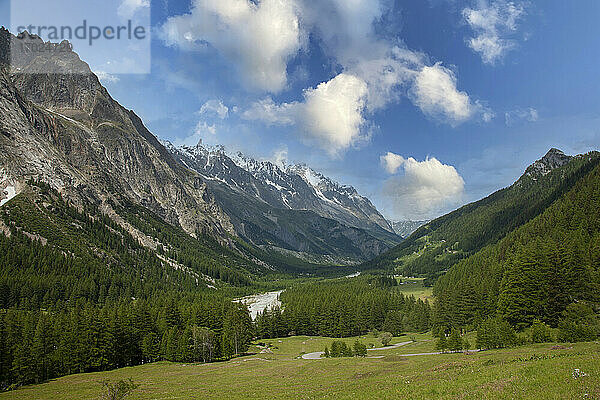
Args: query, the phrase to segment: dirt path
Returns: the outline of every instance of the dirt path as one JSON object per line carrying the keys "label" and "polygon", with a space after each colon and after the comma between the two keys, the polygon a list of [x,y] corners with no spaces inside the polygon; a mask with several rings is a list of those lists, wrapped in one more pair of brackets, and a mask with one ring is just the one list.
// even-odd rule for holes
{"label": "dirt path", "polygon": [[[425,356],[430,355],[437,355],[462,352],[461,350],[456,352],[426,352],[422,353],[402,354],[398,354],[398,356],[403,357]],[[368,351],[372,351],[387,350],[394,349],[414,342],[410,341],[408,342],[404,342],[384,347],[368,349]],[[312,352],[314,353],[309,353],[302,355],[302,359],[313,360],[321,359],[324,352]],[[468,353],[476,353],[481,350],[469,350]]]}
{"label": "dirt path", "polygon": [[[413,341],[406,341],[408,342],[403,342],[392,345],[387,346],[378,348],[373,348],[367,349],[367,351],[371,351],[388,350],[393,349],[413,343]],[[306,359],[310,360],[321,359],[324,352],[311,352],[313,353],[309,353],[302,355],[302,359]]]}

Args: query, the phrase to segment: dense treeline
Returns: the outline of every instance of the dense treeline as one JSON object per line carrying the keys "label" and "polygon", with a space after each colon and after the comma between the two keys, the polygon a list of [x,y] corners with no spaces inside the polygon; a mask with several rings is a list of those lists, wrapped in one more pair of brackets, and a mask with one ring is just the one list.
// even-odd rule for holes
{"label": "dense treeline", "polygon": [[561,339],[567,340],[581,338],[591,340],[600,335],[598,316],[600,300],[600,167],[596,167],[593,171],[579,181],[572,190],[562,197],[539,216],[508,235],[498,243],[459,263],[437,282],[434,291],[436,298],[436,324],[449,328],[453,327],[476,326],[488,316],[499,316],[518,329],[528,327],[537,319],[553,327],[559,327]]}
{"label": "dense treeline", "polygon": [[293,334],[302,335],[315,335],[331,337],[348,337],[362,334],[375,329],[388,331],[398,336],[403,332],[423,332],[430,329],[431,311],[429,303],[412,297],[406,297],[385,279],[364,277],[350,279],[341,279],[300,285],[290,288],[280,295],[283,309],[275,309],[258,316],[256,320],[256,335],[263,338],[281,337]]}
{"label": "dense treeline", "polygon": [[[44,183],[31,181],[25,191],[0,209],[0,390],[11,386],[39,382],[69,373],[105,370],[163,359],[175,361],[210,361],[227,358],[245,351],[253,335],[253,328],[247,309],[230,300],[236,290],[223,282],[242,286],[251,281],[242,270],[248,262],[201,234],[195,239],[137,207],[124,214],[137,214],[136,226],[146,224],[151,238],[171,241],[166,249],[159,245],[156,251],[141,245],[131,234],[102,213],[92,204],[75,207]],[[222,287],[219,291],[209,288],[209,284]]]}
{"label": "dense treeline", "polygon": [[182,362],[207,362],[228,358],[246,351],[253,335],[253,328],[247,309],[229,299],[213,295],[209,296],[170,297],[153,299],[149,301],[111,302],[100,308],[89,302],[79,301],[69,308],[35,311],[26,311],[14,309],[0,311],[0,390],[16,385],[36,383],[67,374],[95,371],[101,371],[162,360]]}
{"label": "dense treeline", "polygon": [[145,299],[159,292],[177,291],[195,291],[207,288],[207,277],[238,285],[246,285],[251,282],[246,275],[229,267],[240,261],[211,239],[201,237],[197,240],[188,236],[184,237],[178,228],[174,228],[163,222],[161,227],[156,220],[151,220],[157,229],[167,232],[174,231],[173,236],[160,236],[172,241],[168,250],[162,249],[155,251],[142,246],[132,235],[91,205],[86,205],[81,211],[65,202],[60,195],[44,184],[32,182],[31,192],[21,194],[0,209],[0,219],[4,227],[4,234],[0,234],[0,308],[19,307],[34,310],[81,298],[100,304],[122,298],[133,298]]}
{"label": "dense treeline", "polygon": [[591,153],[573,158],[568,164],[554,170],[546,175],[526,174],[515,184],[499,191],[482,200],[465,206],[433,221],[422,227],[394,249],[365,264],[364,268],[377,269],[394,268],[406,275],[429,275],[432,285],[438,276],[460,261],[497,242],[508,234],[540,214],[571,189],[581,179],[596,167],[600,161],[600,152]]}

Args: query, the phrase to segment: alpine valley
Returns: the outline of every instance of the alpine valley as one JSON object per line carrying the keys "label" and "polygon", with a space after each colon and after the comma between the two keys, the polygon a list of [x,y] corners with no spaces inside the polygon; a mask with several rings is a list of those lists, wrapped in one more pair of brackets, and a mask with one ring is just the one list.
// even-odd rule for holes
{"label": "alpine valley", "polygon": [[[118,103],[77,53],[24,32],[15,36],[0,28],[0,399],[319,398],[499,398],[547,398],[550,385],[555,398],[597,398],[600,394],[600,152],[570,156],[555,147],[529,166],[512,185],[431,221],[388,221],[369,200],[351,186],[340,184],[308,166],[258,159],[217,146],[177,146],[157,138],[134,112]],[[448,172],[458,175],[455,169],[428,158]],[[47,48],[43,53],[13,49]],[[445,68],[439,62],[425,72]],[[320,89],[303,92],[306,99]]]}

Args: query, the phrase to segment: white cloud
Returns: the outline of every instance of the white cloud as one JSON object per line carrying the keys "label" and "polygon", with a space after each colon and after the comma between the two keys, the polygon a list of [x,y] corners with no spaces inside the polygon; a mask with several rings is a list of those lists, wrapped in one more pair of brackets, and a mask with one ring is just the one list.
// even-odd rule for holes
{"label": "white cloud", "polygon": [[505,113],[505,122],[507,126],[511,126],[521,121],[534,122],[538,121],[539,117],[539,112],[534,108],[530,107],[526,109],[519,109],[511,111]]}
{"label": "white cloud", "polygon": [[249,109],[242,113],[242,118],[249,120],[258,120],[270,125],[293,125],[297,120],[297,109],[299,104],[298,102],[290,103],[284,103],[280,105],[276,104],[271,97],[267,97],[252,104]]}
{"label": "white cloud", "polygon": [[480,0],[476,8],[465,8],[462,13],[465,20],[475,33],[475,36],[467,40],[469,47],[481,55],[483,62],[487,64],[494,64],[499,60],[503,58],[506,53],[515,47],[515,41],[506,37],[517,30],[518,21],[525,15],[525,8],[523,3],[518,3],[501,0],[495,0],[490,3],[484,0]]}
{"label": "white cloud", "polygon": [[329,154],[335,154],[350,147],[363,139],[362,130],[365,120],[363,116],[368,92],[367,85],[364,81],[355,76],[346,74],[340,74],[328,82],[322,83],[315,89],[309,89],[304,93],[305,101],[304,105],[301,109],[302,122],[305,132],[309,137],[314,138]]}
{"label": "white cloud", "polygon": [[118,76],[102,71],[95,71],[94,73],[103,84],[112,83],[116,83],[120,80]]}
{"label": "white cloud", "polygon": [[411,85],[418,73],[417,71],[423,66],[425,56],[400,47],[395,46],[388,49],[381,49],[382,53],[377,55],[373,54],[373,58],[361,59],[352,64],[349,69],[354,75],[358,76],[366,82],[368,86],[368,94],[367,105],[368,111],[372,112],[384,108],[391,103],[399,101],[405,88]]}
{"label": "white cloud", "polygon": [[118,14],[120,17],[128,19],[133,17],[137,11],[141,9],[150,7],[150,0],[123,0],[121,4],[118,9]]}
{"label": "white cloud", "polygon": [[250,120],[260,120],[272,125],[296,125],[307,142],[315,143],[329,154],[335,156],[360,142],[367,140],[368,136],[364,130],[366,121],[363,116],[366,106],[366,101],[368,93],[367,84],[359,78],[353,75],[342,73],[329,81],[322,83],[315,88],[305,90],[303,102],[284,103],[279,105],[269,98],[255,103],[246,111],[242,114],[243,118]]}
{"label": "white cloud", "polygon": [[201,108],[198,113],[201,115],[215,116],[223,120],[228,117],[229,112],[229,108],[223,104],[222,100],[218,100],[210,100],[203,104]]}
{"label": "white cloud", "polygon": [[324,0],[316,2],[308,0],[193,0],[190,13],[170,18],[161,28],[162,35],[167,44],[190,50],[204,49],[210,44],[234,64],[243,80],[250,86],[275,94],[288,87],[287,63],[307,45],[309,36],[319,43],[331,62],[331,66],[342,71],[329,80],[304,91],[303,98],[292,102],[276,103],[270,96],[255,102],[240,114],[247,120],[258,120],[271,125],[294,126],[304,139],[324,149],[332,156],[337,156],[345,150],[368,139],[369,117],[377,111],[383,109],[407,96],[426,114],[455,126],[479,114],[484,121],[490,121],[494,114],[458,89],[455,74],[440,63],[432,65],[426,54],[411,50],[403,46],[400,41],[383,38],[375,30],[376,22],[381,20],[390,4],[385,0]]}
{"label": "white cloud", "polygon": [[380,157],[382,164],[388,173],[395,174],[402,165],[406,162],[405,158],[392,152],[388,152],[387,154]]}
{"label": "white cloud", "polygon": [[202,49],[207,43],[214,47],[236,67],[244,83],[249,87],[275,93],[285,88],[287,84],[287,63],[303,46],[306,39],[301,28],[297,7],[292,0],[262,0],[258,2],[247,0],[194,0],[190,13],[169,18],[161,29],[163,38],[167,44],[186,49]]}
{"label": "white cloud", "polygon": [[206,138],[208,136],[206,135],[215,136],[217,132],[217,129],[215,125],[209,124],[204,121],[199,121],[196,126],[194,132],[195,135],[202,138]]}
{"label": "white cloud", "polygon": [[476,109],[467,94],[457,89],[457,80],[453,72],[439,63],[432,66],[424,66],[417,75],[411,92],[413,97],[413,102],[426,114],[433,117],[447,119],[454,123],[461,122],[468,119],[475,113]]}
{"label": "white cloud", "polygon": [[285,168],[288,164],[288,149],[287,147],[283,147],[276,150],[275,151],[270,161],[274,162],[273,163],[281,168]]}
{"label": "white cloud", "polygon": [[464,193],[465,182],[453,166],[443,164],[435,158],[429,158],[420,162],[411,157],[407,159],[393,153],[389,153],[381,157],[382,163],[388,172],[397,172],[402,168],[403,174],[394,176],[385,182],[383,191],[386,198],[391,201],[394,212],[398,217],[411,219],[428,218],[434,217],[442,210],[460,201]]}

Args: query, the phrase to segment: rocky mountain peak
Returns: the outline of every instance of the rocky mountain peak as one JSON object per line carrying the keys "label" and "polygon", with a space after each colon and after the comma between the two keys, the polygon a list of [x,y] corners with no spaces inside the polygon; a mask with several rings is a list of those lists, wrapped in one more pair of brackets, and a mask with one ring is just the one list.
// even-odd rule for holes
{"label": "rocky mountain peak", "polygon": [[546,175],[556,168],[560,168],[570,162],[573,157],[567,155],[562,151],[552,147],[544,157],[539,160],[535,162],[526,170],[525,175],[534,179],[538,179],[538,178]]}
{"label": "rocky mountain peak", "polygon": [[[48,183],[75,204],[91,201],[107,207],[122,202],[132,203],[149,209],[173,225],[180,226],[189,233],[206,232],[223,239],[234,232],[229,220],[217,205],[200,177],[178,164],[145,126],[139,117],[116,102],[77,54],[69,49],[65,51],[30,53],[21,54],[16,65],[13,57],[10,69],[0,68],[0,109],[4,110],[0,122],[0,167],[4,167],[7,175],[22,183],[31,177]],[[14,46],[6,47],[7,31],[0,31],[0,58],[7,59],[6,50],[14,54]],[[23,34],[22,40],[41,41],[40,37]],[[45,73],[35,73],[37,66],[44,65]],[[21,39],[8,33],[8,40]]]}
{"label": "rocky mountain peak", "polygon": [[253,197],[278,209],[311,210],[324,217],[333,219],[353,227],[382,230],[393,234],[391,226],[368,199],[362,196],[352,186],[341,185],[304,164],[288,165],[252,158],[240,152],[228,152],[222,147],[205,147],[200,144],[194,148],[183,146],[177,148],[167,143],[166,148],[171,151],[176,159],[189,168],[193,169],[209,181],[221,183]]}
{"label": "rocky mountain peak", "polygon": [[553,147],[540,161],[541,161],[545,164],[551,168],[557,168],[562,166],[568,163],[572,158],[572,156],[564,155],[566,154],[562,151]]}

